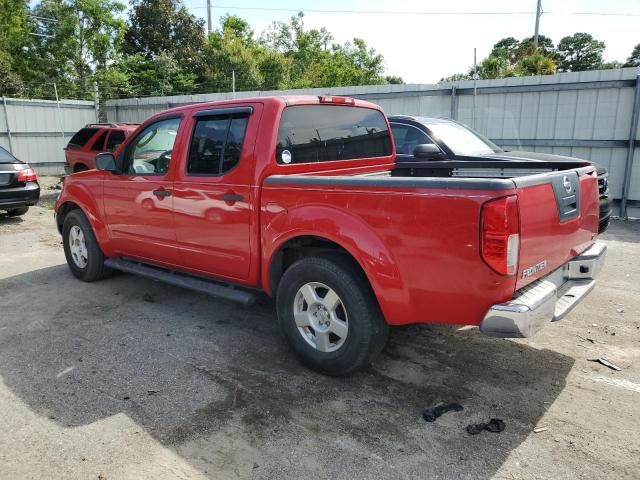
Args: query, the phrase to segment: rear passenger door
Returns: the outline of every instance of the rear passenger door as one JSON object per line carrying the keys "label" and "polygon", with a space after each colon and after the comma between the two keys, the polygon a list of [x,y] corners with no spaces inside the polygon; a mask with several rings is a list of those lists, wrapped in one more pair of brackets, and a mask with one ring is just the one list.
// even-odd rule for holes
{"label": "rear passenger door", "polygon": [[248,280],[251,255],[251,242],[256,236],[252,234],[256,217],[252,211],[256,196],[254,147],[262,108],[261,103],[223,108],[197,111],[191,119],[192,124],[186,160],[177,174],[174,186],[174,215],[176,230],[177,244],[181,251],[184,268],[201,273],[242,282]]}

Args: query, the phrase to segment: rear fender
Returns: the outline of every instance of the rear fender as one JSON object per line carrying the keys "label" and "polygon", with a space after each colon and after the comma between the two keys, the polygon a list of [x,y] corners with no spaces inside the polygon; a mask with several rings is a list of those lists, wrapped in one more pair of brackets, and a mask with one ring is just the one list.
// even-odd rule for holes
{"label": "rear fender", "polygon": [[397,267],[388,249],[370,226],[357,217],[351,215],[344,211],[321,205],[304,205],[288,211],[284,210],[274,214],[263,210],[264,226],[262,241],[262,250],[264,254],[262,261],[261,276],[262,286],[267,293],[272,294],[269,276],[271,263],[275,255],[286,242],[297,237],[312,236],[323,238],[339,245],[350,254],[361,267],[368,279],[385,317],[391,319],[389,313],[398,308],[408,308],[410,301]]}

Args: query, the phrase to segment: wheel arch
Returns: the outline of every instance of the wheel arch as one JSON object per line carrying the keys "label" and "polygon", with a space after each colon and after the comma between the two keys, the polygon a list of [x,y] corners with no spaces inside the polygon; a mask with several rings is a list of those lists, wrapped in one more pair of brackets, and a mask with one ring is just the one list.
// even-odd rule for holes
{"label": "wheel arch", "polygon": [[[406,309],[410,303],[408,293],[405,288],[396,264],[386,246],[376,233],[360,219],[338,209],[306,206],[300,208],[300,212],[292,211],[279,216],[264,228],[262,272],[261,282],[264,290],[272,296],[277,290],[279,280],[284,272],[296,259],[313,254],[325,254],[325,252],[338,252],[349,257],[364,274],[375,296],[388,323],[402,323],[401,319],[394,320],[394,313],[399,311],[398,307]],[[333,226],[323,231],[306,227],[309,222],[314,225]],[[296,219],[302,219],[299,224]]]}

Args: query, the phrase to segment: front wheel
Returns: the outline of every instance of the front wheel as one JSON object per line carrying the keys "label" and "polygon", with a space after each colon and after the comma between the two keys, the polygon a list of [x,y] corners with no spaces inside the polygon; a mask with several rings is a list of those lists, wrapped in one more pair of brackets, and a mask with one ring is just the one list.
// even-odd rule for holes
{"label": "front wheel", "polygon": [[111,269],[104,265],[105,258],[99,246],[87,217],[81,210],[77,209],[71,211],[65,216],[62,230],[64,251],[69,268],[74,276],[84,281],[91,282],[104,278],[111,273]]}
{"label": "front wheel", "polygon": [[348,375],[370,364],[385,346],[389,328],[382,316],[375,297],[364,274],[350,259],[336,255],[328,258],[312,257],[301,259],[286,270],[278,287],[276,303],[280,327],[292,348],[306,365],[319,372],[334,376]]}

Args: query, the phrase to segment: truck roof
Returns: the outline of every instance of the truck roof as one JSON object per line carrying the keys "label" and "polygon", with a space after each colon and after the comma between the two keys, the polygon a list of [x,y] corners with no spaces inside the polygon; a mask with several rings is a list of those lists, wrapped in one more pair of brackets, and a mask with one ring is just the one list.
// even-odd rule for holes
{"label": "truck roof", "polygon": [[[331,104],[352,106],[376,109],[382,111],[381,107],[373,103],[349,97],[333,95],[283,95],[281,96],[241,97],[233,99],[202,102],[196,102],[178,106],[162,111],[163,114],[167,113],[178,112],[193,108],[194,106],[203,107],[203,108],[254,102],[280,104],[284,106],[297,105]],[[330,98],[344,100],[348,103],[342,101],[338,102],[322,101],[322,99],[332,99]]]}

